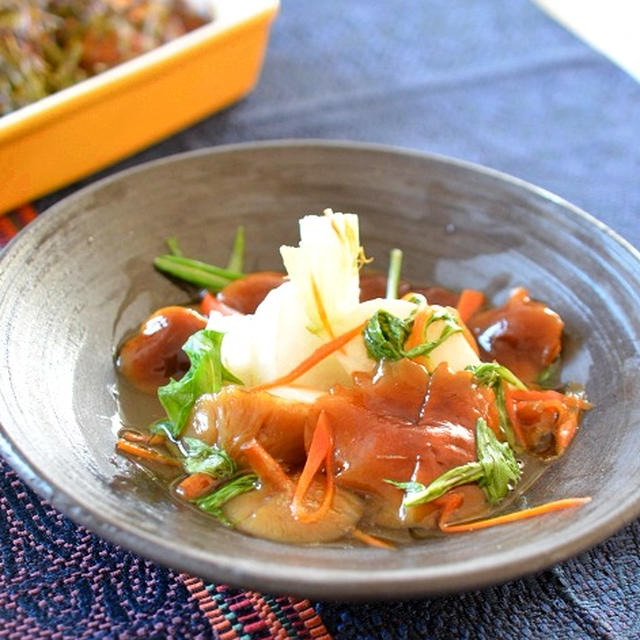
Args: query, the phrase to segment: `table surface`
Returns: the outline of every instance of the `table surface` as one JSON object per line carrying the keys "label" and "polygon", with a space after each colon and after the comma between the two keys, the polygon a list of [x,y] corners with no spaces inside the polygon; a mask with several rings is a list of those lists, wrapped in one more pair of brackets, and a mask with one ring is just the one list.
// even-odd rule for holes
{"label": "table surface", "polygon": [[[95,179],[139,163],[184,150],[239,141],[281,138],[333,138],[385,143],[445,154],[490,166],[545,187],[593,214],[640,248],[640,144],[640,84],[550,19],[528,0],[407,0],[402,3],[327,0],[318,3],[286,2],[276,20],[260,84],[246,100],[102,172],[41,199],[35,206],[39,211]],[[640,638],[640,522],[635,522],[590,551],[539,574],[488,589],[440,598],[380,603],[310,602],[296,598],[229,589],[164,569],[104,541],[67,520],[30,491],[4,462],[0,461],[0,638],[284,638],[521,638]],[[29,216],[22,213],[3,218],[0,237],[6,240]]]}

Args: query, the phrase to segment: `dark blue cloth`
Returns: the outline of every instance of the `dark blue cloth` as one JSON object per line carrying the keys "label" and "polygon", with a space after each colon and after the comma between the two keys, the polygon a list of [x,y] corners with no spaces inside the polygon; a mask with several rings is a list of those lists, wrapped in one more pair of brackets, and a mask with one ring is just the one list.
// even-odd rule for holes
{"label": "dark blue cloth", "polygon": [[[286,0],[275,24],[262,78],[256,90],[246,100],[104,171],[101,175],[147,160],[184,150],[238,141],[294,137],[341,138],[393,144],[446,154],[492,166],[542,186],[588,210],[640,248],[640,84],[556,24],[527,0],[415,0],[376,3],[369,0],[306,2]],[[501,586],[467,594],[409,602],[357,604],[319,603],[317,609],[336,638],[431,638],[640,638],[640,525],[636,522],[593,550],[541,574]],[[42,200],[48,205],[79,186],[75,185]]]}

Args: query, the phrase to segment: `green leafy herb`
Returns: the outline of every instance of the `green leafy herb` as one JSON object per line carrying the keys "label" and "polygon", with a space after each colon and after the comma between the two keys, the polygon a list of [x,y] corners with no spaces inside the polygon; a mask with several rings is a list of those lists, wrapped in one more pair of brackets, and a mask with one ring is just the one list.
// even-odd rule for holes
{"label": "green leafy herb", "polygon": [[232,250],[227,266],[228,270],[240,273],[243,271],[244,257],[245,241],[244,226],[239,226],[236,233]]}
{"label": "green leafy herb", "polygon": [[182,257],[183,255],[181,250],[176,236],[170,236],[166,239],[166,243],[171,254],[174,256]]}
{"label": "green leafy herb", "polygon": [[466,368],[473,372],[475,379],[481,384],[491,387],[497,387],[503,380],[517,388],[523,390],[527,389],[526,385],[506,367],[497,363],[493,362],[491,363],[482,363],[478,365],[471,365]]}
{"label": "green leafy herb", "polygon": [[483,419],[478,419],[476,426],[476,444],[478,460],[484,473],[478,484],[483,490],[489,502],[493,504],[502,499],[509,491],[513,483],[517,482],[521,474],[521,469],[509,444],[500,442]]}
{"label": "green leafy herb", "polygon": [[186,472],[190,474],[197,473],[205,473],[217,479],[222,480],[233,476],[237,470],[237,466],[235,462],[227,452],[214,445],[209,445],[197,438],[189,437],[184,437],[181,441],[183,445],[186,456],[183,461],[183,466]]}
{"label": "green leafy herb", "polygon": [[559,385],[559,375],[561,368],[561,358],[559,355],[555,360],[542,371],[540,373],[535,382],[540,386],[546,389],[556,389]]}
{"label": "green leafy herb", "polygon": [[183,348],[191,363],[189,370],[180,380],[171,379],[169,383],[158,389],[158,397],[167,414],[171,426],[170,432],[174,438],[179,436],[196,399],[204,393],[219,391],[225,381],[243,384],[223,366],[221,359],[221,345],[224,334],[210,329],[202,329],[189,337]]}
{"label": "green leafy herb", "polygon": [[363,331],[363,336],[368,353],[373,359],[378,360],[385,358],[392,360],[398,360],[405,357],[404,345],[411,331],[412,320],[403,320],[381,308],[368,321]]}
{"label": "green leafy herb", "polygon": [[407,492],[402,505],[409,507],[429,502],[440,497],[454,487],[475,482],[482,488],[489,502],[493,504],[502,499],[520,476],[521,470],[510,446],[498,440],[483,418],[478,418],[476,425],[476,439],[477,461],[449,469],[426,486],[418,482],[401,482],[390,480],[385,481]]}
{"label": "green leafy herb", "polygon": [[398,295],[398,290],[403,257],[403,252],[397,248],[393,248],[390,253],[390,261],[387,279],[386,294],[386,299],[397,299]]}
{"label": "green leafy herb", "polygon": [[405,352],[405,357],[411,358],[423,355],[427,355],[452,335],[463,330],[457,318],[453,314],[443,309],[433,313],[430,317],[425,326],[425,334],[429,326],[438,321],[443,321],[443,327],[439,336],[433,340],[426,340],[422,343]]}
{"label": "green leafy herb", "polygon": [[153,263],[156,268],[165,273],[200,287],[213,291],[219,291],[232,281],[242,277],[242,273],[234,271],[178,255],[165,254],[155,258]]}
{"label": "green leafy herb", "polygon": [[525,390],[527,386],[505,366],[495,363],[482,363],[478,365],[471,365],[466,368],[473,372],[474,378],[481,384],[489,387],[493,389],[496,397],[496,407],[498,411],[500,427],[503,434],[510,446],[517,450],[519,449],[516,440],[514,430],[508,415],[504,390],[504,383],[506,382],[519,389]]}
{"label": "green leafy herb", "polygon": [[256,488],[258,480],[258,476],[252,473],[248,473],[236,477],[219,486],[210,493],[196,500],[195,503],[200,509],[214,516],[228,526],[232,525],[228,518],[224,515],[223,508],[226,503],[233,498]]}
{"label": "green leafy herb", "polygon": [[422,343],[406,351],[404,345],[411,332],[413,324],[413,316],[403,320],[382,309],[376,312],[368,321],[363,331],[363,337],[369,356],[376,360],[387,358],[391,360],[398,360],[405,357],[410,358],[428,354],[434,349],[455,333],[462,331],[462,328],[454,315],[443,309],[432,313],[425,326],[425,331],[433,322],[443,321],[443,327],[439,336],[433,340],[426,340]]}

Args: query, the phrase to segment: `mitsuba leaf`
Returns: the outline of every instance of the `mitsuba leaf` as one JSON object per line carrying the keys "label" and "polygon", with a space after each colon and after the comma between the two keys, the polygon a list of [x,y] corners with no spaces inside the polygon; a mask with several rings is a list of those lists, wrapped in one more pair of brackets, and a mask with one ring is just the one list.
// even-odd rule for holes
{"label": "mitsuba leaf", "polygon": [[413,316],[403,320],[382,309],[376,312],[368,321],[363,331],[363,336],[368,353],[371,358],[378,360],[385,358],[392,360],[398,360],[402,358],[413,358],[420,356],[427,355],[454,333],[460,332],[462,328],[454,315],[445,310],[439,310],[432,313],[425,325],[425,334],[427,328],[435,322],[442,321],[443,325],[440,335],[435,339],[425,341],[406,351],[404,345],[410,334],[413,326]]}
{"label": "mitsuba leaf", "polygon": [[521,470],[511,448],[507,442],[500,442],[496,437],[493,431],[482,418],[479,418],[476,425],[476,444],[478,461],[482,468],[482,477],[478,480],[478,484],[483,490],[489,502],[493,504],[505,497],[512,486],[520,478]]}
{"label": "mitsuba leaf", "polygon": [[562,360],[559,355],[554,361],[543,370],[541,371],[536,380],[536,384],[545,389],[554,389],[558,387],[560,382],[559,380],[559,376]]}
{"label": "mitsuba leaf", "polygon": [[417,482],[400,482],[388,480],[385,481],[406,491],[403,506],[409,507],[429,502],[444,495],[448,491],[458,486],[475,482],[482,488],[489,503],[493,504],[505,497],[512,486],[520,478],[521,470],[509,444],[500,442],[484,419],[478,418],[476,425],[476,440],[477,460],[448,470],[436,478],[428,486]]}
{"label": "mitsuba leaf", "polygon": [[384,358],[391,360],[398,360],[405,357],[404,344],[411,332],[412,320],[405,321],[382,309],[376,312],[368,321],[363,331],[363,337],[369,356],[376,360]]}
{"label": "mitsuba leaf", "polygon": [[230,480],[224,484],[219,486],[210,493],[196,500],[195,503],[200,509],[214,516],[227,525],[231,526],[232,524],[224,514],[223,509],[225,503],[241,494],[257,488],[258,476],[252,473],[246,473]]}
{"label": "mitsuba leaf", "polygon": [[184,344],[183,349],[190,359],[191,365],[186,374],[179,380],[171,379],[169,383],[158,389],[158,397],[164,409],[171,424],[170,433],[174,438],[179,436],[197,398],[204,393],[216,392],[221,389],[223,381],[242,383],[223,366],[221,359],[221,345],[224,334],[220,332],[205,328],[193,334]]}
{"label": "mitsuba leaf", "polygon": [[181,441],[185,453],[185,457],[183,461],[183,467],[186,472],[190,474],[197,473],[205,473],[217,479],[222,480],[233,476],[237,470],[237,466],[235,462],[227,452],[214,445],[209,445],[197,438],[189,437],[184,437]]}
{"label": "mitsuba leaf", "polygon": [[506,367],[495,362],[491,362],[467,367],[468,370],[472,371],[476,380],[481,384],[494,388],[504,381],[519,389],[523,390],[527,388],[525,384],[512,372]]}
{"label": "mitsuba leaf", "polygon": [[448,470],[439,476],[428,485],[417,482],[400,483],[390,482],[400,488],[405,488],[406,494],[402,504],[407,507],[429,502],[440,497],[451,489],[461,485],[477,481],[482,478],[482,467],[476,462],[471,462]]}
{"label": "mitsuba leaf", "polygon": [[493,389],[495,394],[501,432],[506,439],[509,445],[515,449],[520,449],[517,444],[515,434],[507,412],[504,385],[506,383],[510,384],[518,389],[527,390],[526,385],[506,367],[495,362],[466,367],[473,372],[474,377],[477,382]]}

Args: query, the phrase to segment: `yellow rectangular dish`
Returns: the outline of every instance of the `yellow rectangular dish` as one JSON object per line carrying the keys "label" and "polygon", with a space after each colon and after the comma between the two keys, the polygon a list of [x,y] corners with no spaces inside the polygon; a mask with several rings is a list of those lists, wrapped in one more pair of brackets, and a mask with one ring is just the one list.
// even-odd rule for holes
{"label": "yellow rectangular dish", "polygon": [[0,213],[59,187],[120,159],[241,98],[251,90],[258,79],[272,21],[278,9],[279,0],[209,0],[214,18],[211,22],[156,49],[0,118]]}

